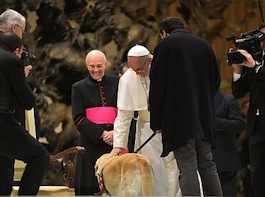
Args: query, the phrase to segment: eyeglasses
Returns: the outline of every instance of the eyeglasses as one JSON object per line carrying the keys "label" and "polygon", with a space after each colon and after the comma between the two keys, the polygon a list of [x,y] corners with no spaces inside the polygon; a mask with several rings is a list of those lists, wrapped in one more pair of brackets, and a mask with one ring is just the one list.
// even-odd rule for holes
{"label": "eyeglasses", "polygon": [[27,31],[20,26],[21,25],[16,24],[18,28],[19,27],[21,29],[22,33],[23,36],[26,32]]}

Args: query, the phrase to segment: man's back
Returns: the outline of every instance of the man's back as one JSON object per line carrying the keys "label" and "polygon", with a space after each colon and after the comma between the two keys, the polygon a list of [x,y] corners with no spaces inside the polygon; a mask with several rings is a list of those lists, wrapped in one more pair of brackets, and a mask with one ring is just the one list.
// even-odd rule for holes
{"label": "man's back", "polygon": [[173,151],[180,171],[180,186],[183,196],[201,196],[201,191],[197,172],[199,172],[202,183],[204,196],[222,196],[220,181],[217,174],[215,165],[212,160],[212,147],[215,143],[214,122],[214,96],[220,84],[220,78],[214,53],[211,47],[206,41],[191,34],[184,29],[184,24],[181,19],[173,16],[164,18],[160,21],[159,28],[162,39],[160,43],[156,46],[152,63],[150,77],[150,91],[149,95],[151,120],[151,128],[155,131],[162,131],[163,151],[162,156],[166,156],[171,151]]}
{"label": "man's back", "polygon": [[[191,34],[185,30],[178,29],[173,31],[170,35],[162,40],[155,49],[154,58],[152,64],[150,76],[153,86],[150,87],[150,103],[153,107],[151,109],[151,128],[155,130],[157,126],[160,127],[161,113],[161,106],[163,106],[165,111],[163,120],[164,120],[169,133],[173,134],[176,129],[178,132],[174,134],[174,138],[165,135],[166,140],[168,140],[167,151],[171,151],[185,144],[188,139],[194,138],[205,139],[212,142],[214,137],[213,131],[214,119],[213,113],[214,107],[213,103],[214,99],[214,95],[219,86],[220,78],[214,53],[211,47],[206,41]],[[155,94],[160,96],[151,96]]]}

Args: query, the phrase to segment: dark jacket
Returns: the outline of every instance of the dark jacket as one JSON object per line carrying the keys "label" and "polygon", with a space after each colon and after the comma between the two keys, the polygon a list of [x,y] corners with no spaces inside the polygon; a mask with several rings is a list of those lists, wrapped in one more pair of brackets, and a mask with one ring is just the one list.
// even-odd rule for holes
{"label": "dark jacket", "polygon": [[162,156],[166,156],[170,152],[186,144],[188,140],[193,138],[204,139],[208,142],[214,144],[215,140],[214,115],[214,96],[220,85],[220,77],[217,66],[215,55],[211,46],[207,41],[195,36],[183,29],[176,29],[167,37],[161,40],[156,47],[154,51],[154,56],[151,67],[150,76],[150,91],[149,98],[150,102],[151,128],[154,130],[162,129],[163,151]]}
{"label": "dark jacket", "polygon": [[216,149],[214,149],[213,154],[214,161],[216,164],[218,171],[230,171],[228,172],[237,171],[241,167],[240,163],[239,154],[237,149],[236,140],[237,134],[243,132],[244,128],[244,124],[242,120],[242,115],[237,100],[231,95],[218,92],[217,91],[215,98],[215,122],[217,135],[216,139]]}
{"label": "dark jacket", "polygon": [[0,78],[0,113],[4,113],[11,114],[15,112],[17,105],[22,108],[28,110],[32,108],[34,104],[34,97],[32,91],[27,82],[25,78],[24,70],[23,61],[17,57],[13,54],[2,49],[0,49]]}
{"label": "dark jacket", "polygon": [[255,70],[252,68],[245,68],[244,66],[243,73],[241,74],[241,78],[236,81],[237,82],[232,82],[232,92],[235,97],[236,98],[240,98],[244,96],[248,93],[250,92],[249,107],[247,118],[246,131],[246,136],[248,137],[252,135],[256,119],[256,113],[258,108],[260,112],[260,113],[259,117],[261,121],[261,122],[265,123],[265,101],[264,103],[265,95],[265,68],[263,67],[259,69],[258,73],[255,73]]}
{"label": "dark jacket", "polygon": [[[8,138],[17,136],[20,131],[16,126],[18,121],[14,119],[14,113],[17,113],[16,109],[29,109],[33,106],[34,102],[34,98],[32,92],[27,83],[25,79],[23,61],[21,60],[13,54],[4,50],[0,47],[0,117],[1,139],[5,139],[6,135],[11,135]],[[1,167],[0,172],[1,176],[0,181],[0,195],[10,195],[12,190],[13,179],[14,169],[14,159],[6,156],[2,155],[0,157],[0,163]],[[18,144],[9,143],[8,146],[14,146]]]}

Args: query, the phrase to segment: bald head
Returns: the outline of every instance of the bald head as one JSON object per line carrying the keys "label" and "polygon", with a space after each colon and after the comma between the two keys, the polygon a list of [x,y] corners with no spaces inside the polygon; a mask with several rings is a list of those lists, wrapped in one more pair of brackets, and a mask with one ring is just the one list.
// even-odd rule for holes
{"label": "bald head", "polygon": [[105,74],[106,67],[107,63],[106,57],[104,53],[98,50],[93,50],[89,52],[86,57],[86,65],[91,77],[95,80],[101,80],[102,78]]}
{"label": "bald head", "polygon": [[98,50],[95,49],[95,50],[90,51],[86,56],[86,64],[90,61],[92,60],[90,59],[97,58],[101,58],[105,60],[103,61],[106,61],[106,57],[104,53],[102,51]]}

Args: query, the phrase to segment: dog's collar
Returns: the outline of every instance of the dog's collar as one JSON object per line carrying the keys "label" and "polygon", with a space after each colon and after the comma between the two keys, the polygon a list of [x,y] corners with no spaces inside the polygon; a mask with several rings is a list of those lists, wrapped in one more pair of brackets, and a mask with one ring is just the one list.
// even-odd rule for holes
{"label": "dog's collar", "polygon": [[103,172],[104,168],[102,168],[101,173],[100,175],[98,172],[99,180],[99,184],[100,190],[99,194],[102,195],[104,193],[105,193],[109,196],[111,196],[111,195],[106,188],[105,185],[103,177]]}

